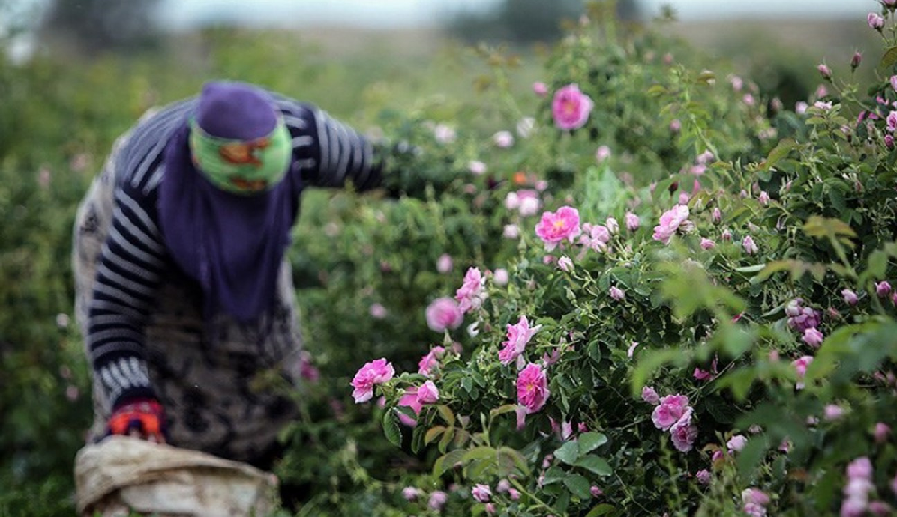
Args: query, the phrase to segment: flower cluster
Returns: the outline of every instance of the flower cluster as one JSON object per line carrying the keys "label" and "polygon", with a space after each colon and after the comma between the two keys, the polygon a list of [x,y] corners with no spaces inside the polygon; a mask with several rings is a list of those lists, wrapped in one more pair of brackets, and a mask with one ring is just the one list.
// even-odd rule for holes
{"label": "flower cluster", "polygon": [[642,393],[643,400],[657,404],[652,413],[652,421],[656,428],[670,433],[674,447],[681,452],[687,452],[691,450],[697,435],[698,430],[693,420],[693,409],[689,404],[688,396],[678,395],[670,395],[659,398],[653,389],[649,388]]}

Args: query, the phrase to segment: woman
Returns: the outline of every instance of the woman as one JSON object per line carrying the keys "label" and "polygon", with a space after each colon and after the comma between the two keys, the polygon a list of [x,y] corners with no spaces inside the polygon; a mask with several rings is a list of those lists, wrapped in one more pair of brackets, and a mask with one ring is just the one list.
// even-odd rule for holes
{"label": "woman", "polygon": [[148,114],[115,143],[112,153],[78,209],[74,238],[74,266],[76,281],[76,310],[92,368],[95,421],[89,440],[96,441],[110,434],[130,434],[270,469],[278,451],[277,434],[297,413],[293,403],[274,388],[275,381],[298,382],[301,344],[289,266],[285,258],[304,187],[340,187],[350,180],[358,191],[380,186],[383,163],[371,142],[315,107],[242,82],[210,82],[198,95]]}

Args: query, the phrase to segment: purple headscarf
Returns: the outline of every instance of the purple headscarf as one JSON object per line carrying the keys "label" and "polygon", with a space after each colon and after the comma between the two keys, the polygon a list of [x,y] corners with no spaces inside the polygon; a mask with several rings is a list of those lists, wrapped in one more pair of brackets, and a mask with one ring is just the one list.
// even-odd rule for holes
{"label": "purple headscarf", "polygon": [[[161,230],[165,242],[176,263],[202,286],[206,317],[218,312],[224,312],[243,322],[250,321],[270,309],[275,299],[278,276],[298,210],[300,185],[294,175],[287,174],[283,181],[269,189],[253,195],[233,194],[217,188],[194,166],[188,143],[190,128],[186,119],[168,142],[164,157],[165,173],[160,186],[158,206]],[[277,113],[264,91],[241,83],[210,83],[204,87],[197,109],[196,119],[213,130],[215,135],[226,138],[252,139],[267,134]]]}

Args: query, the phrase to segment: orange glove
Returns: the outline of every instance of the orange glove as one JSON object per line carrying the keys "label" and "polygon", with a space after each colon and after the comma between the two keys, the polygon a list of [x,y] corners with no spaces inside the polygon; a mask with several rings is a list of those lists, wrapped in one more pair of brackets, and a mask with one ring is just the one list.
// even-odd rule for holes
{"label": "orange glove", "polygon": [[166,430],[163,407],[155,399],[136,399],[118,407],[114,410],[107,423],[107,435],[127,435],[158,443],[164,443]]}

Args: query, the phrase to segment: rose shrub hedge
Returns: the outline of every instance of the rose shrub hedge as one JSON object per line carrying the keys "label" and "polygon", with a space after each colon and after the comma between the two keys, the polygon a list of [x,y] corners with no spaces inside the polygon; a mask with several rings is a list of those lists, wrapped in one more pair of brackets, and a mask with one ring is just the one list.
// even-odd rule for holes
{"label": "rose shrub hedge", "polygon": [[[897,126],[893,6],[884,5],[869,25],[882,33],[886,52],[865,58],[884,70],[883,79],[865,91],[821,65],[817,96],[791,109],[754,97],[746,81],[716,73],[697,58],[660,54],[653,36],[616,37],[610,27],[582,23],[557,49],[535,94],[544,95],[527,138],[517,138],[512,152],[480,145],[490,170],[516,172],[541,208],[521,215],[521,187],[508,183],[487,192],[473,180],[471,190],[502,219],[516,255],[472,256],[461,250],[453,286],[420,284],[432,293],[417,300],[454,296],[464,314],[464,325],[442,330],[443,340],[420,339],[419,364],[409,366],[405,354],[376,353],[360,359],[352,384],[356,402],[370,408],[389,440],[433,460],[430,475],[407,479],[405,511],[417,514],[576,515],[889,515],[897,505],[897,463],[893,435],[897,331],[894,288],[895,224],[894,132]],[[431,250],[428,263],[453,249]],[[418,210],[400,203],[394,210]]]}

